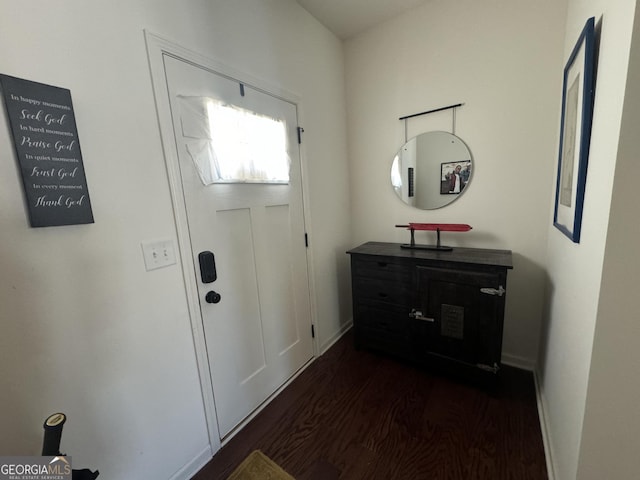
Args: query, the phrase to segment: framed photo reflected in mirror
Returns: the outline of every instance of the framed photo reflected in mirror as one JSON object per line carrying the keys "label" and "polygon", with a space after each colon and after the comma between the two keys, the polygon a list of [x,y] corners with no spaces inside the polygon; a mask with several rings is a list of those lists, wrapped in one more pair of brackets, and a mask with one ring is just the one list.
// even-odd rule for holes
{"label": "framed photo reflected in mirror", "polygon": [[471,172],[472,164],[471,160],[466,160],[462,161],[441,163],[441,177],[440,194],[461,194],[468,182],[471,176]]}

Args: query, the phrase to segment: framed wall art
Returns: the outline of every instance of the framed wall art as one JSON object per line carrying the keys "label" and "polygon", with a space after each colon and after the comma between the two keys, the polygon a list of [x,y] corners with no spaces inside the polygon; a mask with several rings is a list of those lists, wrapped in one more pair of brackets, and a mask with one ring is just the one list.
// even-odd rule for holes
{"label": "framed wall art", "polygon": [[554,215],[554,225],[575,243],[579,243],[580,237],[591,132],[595,79],[594,65],[595,61],[595,24],[593,16],[586,23],[564,69],[562,101],[562,108]]}

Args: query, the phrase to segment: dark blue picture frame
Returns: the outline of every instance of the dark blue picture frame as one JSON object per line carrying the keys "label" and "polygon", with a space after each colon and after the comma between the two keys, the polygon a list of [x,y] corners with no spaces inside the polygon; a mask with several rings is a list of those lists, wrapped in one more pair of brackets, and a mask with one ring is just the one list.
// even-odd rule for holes
{"label": "dark blue picture frame", "polygon": [[[579,244],[580,238],[591,133],[595,84],[595,20],[592,16],[586,23],[564,69],[562,107],[554,215],[553,225],[574,242]],[[577,179],[573,178],[577,172]]]}

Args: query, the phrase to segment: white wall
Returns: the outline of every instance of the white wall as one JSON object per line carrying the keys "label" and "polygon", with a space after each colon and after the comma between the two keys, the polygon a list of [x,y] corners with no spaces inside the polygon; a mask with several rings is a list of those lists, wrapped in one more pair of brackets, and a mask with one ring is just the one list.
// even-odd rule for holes
{"label": "white wall", "polygon": [[[562,75],[562,50],[567,3],[558,0],[528,1],[497,0],[489,2],[433,0],[394,20],[361,34],[345,44],[354,245],[370,240],[408,242],[407,232],[393,226],[410,222],[446,222],[471,224],[473,231],[462,234],[443,234],[444,244],[513,250],[515,269],[509,273],[503,352],[503,360],[531,368],[536,359],[546,277],[544,267],[556,158],[556,143]],[[457,111],[456,132],[468,145],[474,160],[473,180],[464,195],[450,206],[432,211],[420,211],[403,204],[394,194],[388,179],[393,156],[405,141],[404,126],[399,117],[460,102],[466,103]],[[448,111],[408,120],[408,138],[429,130],[452,130],[452,114]],[[424,233],[418,234],[417,241],[423,243],[435,242]]]}
{"label": "white wall", "polygon": [[[594,15],[601,28],[593,122],[581,238],[580,244],[574,244],[553,226],[549,227],[547,268],[549,277],[549,289],[546,307],[547,323],[542,341],[541,360],[538,373],[551,457],[556,478],[560,480],[579,478],[630,478],[635,475],[615,475],[614,466],[603,453],[616,450],[619,445],[603,442],[599,431],[592,428],[583,432],[585,405],[595,389],[596,396],[602,393],[601,386],[589,379],[590,368],[611,373],[606,356],[615,355],[616,347],[605,355],[592,357],[594,330],[616,322],[611,304],[603,304],[602,292],[609,288],[629,293],[625,278],[614,277],[613,272],[619,271],[620,266],[610,267],[609,274],[603,273],[603,260],[610,249],[612,233],[607,233],[610,212],[612,191],[617,154],[635,0],[608,1],[604,0],[581,1],[569,0],[564,55],[567,59],[587,19]],[[599,469],[578,472],[579,457],[590,467],[599,465]],[[586,455],[581,443],[599,445]],[[626,396],[626,391],[607,390],[607,395]],[[616,186],[620,180],[616,174]],[[626,409],[622,415],[631,413]]]}
{"label": "white wall", "polygon": [[309,223],[320,347],[325,348],[348,320],[349,311],[347,247],[351,246],[349,229],[344,98],[343,59],[340,42],[292,0],[144,0],[39,2],[37,9],[9,0],[0,0],[0,73],[71,89],[96,224],[29,229],[18,170],[4,112],[0,116],[0,315],[2,330],[0,337],[0,408],[3,412],[0,434],[0,454],[40,454],[43,422],[48,414],[61,410],[70,417],[63,433],[62,450],[73,456],[75,467],[98,468],[105,479],[168,478],[205,460],[210,452],[181,268],[177,265],[146,273],[139,242],[159,238],[175,238],[176,234],[143,36],[144,28],[302,97],[304,173],[308,179]]}
{"label": "white wall", "polygon": [[578,469],[578,478],[593,480],[604,478],[635,478],[640,470],[639,447],[640,416],[637,411],[640,400],[640,385],[634,380],[640,370],[640,350],[638,346],[640,335],[640,307],[637,301],[640,258],[635,252],[640,232],[636,206],[640,203],[640,191],[631,172],[636,169],[640,140],[636,132],[640,121],[640,18],[636,12],[620,134],[603,268],[600,300],[595,331]]}
{"label": "white wall", "polygon": [[[600,299],[595,330],[578,468],[578,478],[588,480],[607,478],[636,478],[640,471],[639,442],[640,420],[637,409],[640,404],[640,386],[635,380],[640,370],[640,323],[640,306],[637,301],[640,258],[635,252],[640,234],[637,207],[640,203],[640,192],[632,172],[636,169],[640,142],[637,131],[640,120],[640,18],[636,9],[617,156],[603,266]],[[633,17],[633,5],[627,5],[626,23]]]}

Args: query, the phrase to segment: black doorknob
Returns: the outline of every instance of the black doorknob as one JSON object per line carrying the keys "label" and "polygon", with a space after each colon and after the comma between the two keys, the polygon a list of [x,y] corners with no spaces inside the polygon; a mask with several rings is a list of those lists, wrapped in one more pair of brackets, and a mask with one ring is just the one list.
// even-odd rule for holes
{"label": "black doorknob", "polygon": [[205,296],[205,300],[207,303],[211,303],[215,304],[219,303],[221,299],[221,295],[218,293],[214,291],[209,291]]}

